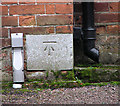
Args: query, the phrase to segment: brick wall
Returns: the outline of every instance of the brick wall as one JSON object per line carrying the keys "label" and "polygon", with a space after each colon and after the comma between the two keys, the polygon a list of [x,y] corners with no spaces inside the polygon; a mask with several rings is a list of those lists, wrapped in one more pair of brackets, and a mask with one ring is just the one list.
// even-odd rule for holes
{"label": "brick wall", "polygon": [[[1,63],[3,72],[6,72],[12,74],[11,59],[11,48],[8,46],[12,45],[10,43],[10,37],[11,33],[24,33],[24,44],[25,42],[25,35],[28,34],[47,34],[68,33],[73,33],[73,26],[81,26],[82,20],[81,3],[63,2],[60,3],[56,2],[55,3],[51,2],[39,2],[39,0],[30,0],[27,2],[28,0],[18,0],[20,1],[14,0],[14,2],[2,2],[1,4],[2,12],[1,10],[2,18],[2,27],[1,29],[2,33],[0,36],[0,41],[2,41],[2,46],[3,48],[0,54],[1,59],[3,63],[2,64]],[[118,2],[114,3],[114,2],[110,3],[106,2],[107,3],[95,3],[95,21],[97,36],[96,46],[100,49],[101,55],[101,62],[104,63],[116,63],[118,60],[118,30],[119,26],[118,23],[120,20],[120,18],[118,18],[118,11],[120,14],[120,9],[118,9]],[[25,63],[25,67],[26,69],[26,65]],[[107,58],[102,58],[105,57]],[[26,59],[25,62],[26,64]]]}
{"label": "brick wall", "polygon": [[[120,60],[119,53],[118,53],[120,49],[118,47],[120,46],[119,43],[120,43],[119,40],[120,38],[118,34],[120,31],[120,25],[117,23],[120,22],[120,16],[119,18],[120,12],[120,3],[116,2],[111,2],[113,3],[103,3],[103,5],[100,3],[96,3],[95,6],[95,18],[97,34],[97,40],[96,44],[99,48],[101,52],[101,58],[100,56],[101,62],[106,63],[119,64],[120,62]],[[99,9],[97,8],[100,7]]]}
{"label": "brick wall", "polygon": [[[2,2],[2,33],[0,37],[1,37],[2,43],[2,47],[9,47],[4,49],[3,48],[1,55],[3,64],[2,67],[4,80],[6,78],[8,78],[7,75],[12,74],[11,60],[12,56],[11,52],[11,48],[9,48],[10,42],[10,37],[11,33],[24,33],[24,45],[25,43],[25,35],[30,34],[49,34],[68,33],[72,33],[73,29],[73,3],[71,2],[54,2],[56,3],[48,2],[39,2],[39,0],[30,0],[29,2],[24,2],[27,1],[28,0],[19,0],[19,2],[17,2],[17,0],[13,2]],[[26,54],[25,56],[25,70],[26,68]],[[12,76],[11,78],[8,80],[12,80]],[[5,71],[5,76],[4,74]],[[21,1],[25,1],[23,2]],[[6,74],[7,73],[9,74]]]}

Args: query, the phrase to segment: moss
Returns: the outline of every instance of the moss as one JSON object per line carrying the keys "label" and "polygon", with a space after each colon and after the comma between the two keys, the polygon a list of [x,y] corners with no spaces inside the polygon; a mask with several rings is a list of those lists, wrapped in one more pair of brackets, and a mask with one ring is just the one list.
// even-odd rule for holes
{"label": "moss", "polygon": [[[102,68],[99,66],[104,66],[101,64],[97,64],[99,67],[93,67],[91,66],[81,70],[77,69],[72,69],[74,70],[64,72],[60,71],[55,71],[51,70],[51,72],[52,72],[54,76],[56,81],[59,80],[57,81],[63,80],[67,81],[71,80],[75,80],[75,76],[76,77],[81,80],[85,82],[97,82],[106,81],[110,81],[114,80],[119,79],[118,77],[119,73],[117,72],[111,74],[110,69],[111,71],[111,67],[112,66],[106,68],[102,67]],[[44,82],[42,83],[49,82],[50,84],[51,80],[47,80],[49,79],[48,76],[49,78],[49,73],[47,70],[46,74],[46,78],[44,79],[39,79],[41,80],[36,79],[32,80],[27,80],[30,82],[35,81],[39,81]],[[112,67],[113,68],[117,69],[118,67],[118,66],[116,67]]]}
{"label": "moss", "polygon": [[[14,91],[17,93],[26,92],[30,92],[32,91],[27,89],[30,88],[36,88],[36,92],[39,91],[43,91],[41,90],[46,89],[50,88],[52,89],[59,88],[64,88],[62,87],[69,88],[77,87],[90,86],[92,85],[97,86],[103,86],[109,84],[116,85],[120,85],[119,79],[120,81],[119,73],[120,75],[119,71],[116,71],[116,70],[112,72],[109,70],[113,69],[117,69],[120,67],[118,66],[114,66],[116,67],[110,66],[105,67],[101,64],[97,64],[99,65],[98,67],[94,66],[88,66],[87,68],[83,69],[74,69],[70,71],[63,72],[59,71],[51,71],[55,77],[55,80],[34,79],[28,80],[23,84],[23,89],[17,90]],[[12,87],[13,82],[3,82],[2,85],[3,90],[0,92],[5,92],[9,93],[8,89]],[[48,76],[49,72],[46,73],[46,79]],[[111,80],[113,82],[110,82]],[[106,82],[104,82],[105,80]],[[108,80],[109,82],[107,82]]]}
{"label": "moss", "polygon": [[110,68],[115,69],[120,69],[120,66],[118,65],[109,65],[97,64],[78,64],[77,67],[94,67],[101,68],[105,68],[112,69]]}
{"label": "moss", "polygon": [[47,70],[46,74],[46,78],[48,78],[49,72]]}
{"label": "moss", "polygon": [[72,71],[68,71],[68,74],[66,76],[67,80],[75,80],[74,75],[75,77],[73,69]]}
{"label": "moss", "polygon": [[27,82],[30,82],[39,81],[43,82],[43,79],[28,79]]}
{"label": "moss", "polygon": [[[116,81],[106,82],[95,83],[91,83],[87,82],[83,83],[81,80],[77,79],[78,80],[66,81],[52,81],[51,83],[47,83],[47,82],[42,84],[41,86],[40,84],[41,82],[30,83],[29,81],[30,86],[31,85],[34,84],[32,85],[36,84],[36,86],[32,86],[30,87],[35,89],[34,90],[30,89],[29,90],[27,86],[27,88],[18,89],[14,89],[14,94],[20,94],[25,92],[29,92],[27,93],[32,92],[36,92],[37,94],[38,91],[42,91],[42,90],[50,88],[50,89],[63,88],[72,88],[77,87],[92,86],[104,86],[109,84],[114,85],[120,85],[120,81]],[[0,92],[3,93],[10,93],[11,91],[11,89],[10,91],[8,87],[7,89],[2,89]]]}
{"label": "moss", "polygon": [[78,64],[77,67],[103,67],[103,64]]}
{"label": "moss", "polygon": [[75,78],[76,77],[84,82],[96,82],[111,81],[119,81],[120,80],[119,75],[120,74],[118,70],[117,69],[114,73],[114,69],[113,71],[109,71],[112,69],[107,69],[95,67],[89,67],[81,70],[79,69],[74,69],[75,74]]}
{"label": "moss", "polygon": [[6,91],[2,89],[1,91],[0,89],[0,93],[4,93]]}
{"label": "moss", "polygon": [[38,91],[43,91],[45,89],[39,88],[35,89]]}
{"label": "moss", "polygon": [[110,84],[115,85],[119,85],[120,87],[120,81],[111,81]]}
{"label": "moss", "polygon": [[74,70],[70,70],[72,71],[67,71],[67,73],[61,73],[60,75],[63,80],[75,80]]}
{"label": "moss", "polygon": [[10,82],[3,81],[2,84],[2,88],[4,89],[11,88],[13,84],[14,83],[10,81]]}
{"label": "moss", "polygon": [[78,84],[73,81],[63,81],[61,82],[54,82],[50,84],[50,88],[53,89],[57,88],[61,88],[65,87],[66,88],[71,88],[79,86],[77,85]]}
{"label": "moss", "polygon": [[59,75],[60,75],[61,71],[55,71],[51,70],[51,72],[52,72],[56,79],[58,79]]}
{"label": "moss", "polygon": [[23,88],[25,89],[20,89],[16,91],[20,93],[21,91],[22,93],[27,92],[32,92],[32,90],[27,89]]}

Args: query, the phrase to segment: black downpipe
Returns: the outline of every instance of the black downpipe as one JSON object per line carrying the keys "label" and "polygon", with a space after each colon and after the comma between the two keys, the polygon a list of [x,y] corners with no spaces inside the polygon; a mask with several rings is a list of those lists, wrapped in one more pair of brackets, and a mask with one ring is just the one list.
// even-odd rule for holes
{"label": "black downpipe", "polygon": [[82,19],[82,27],[83,35],[82,39],[83,37],[83,42],[84,54],[90,58],[98,63],[99,63],[99,50],[95,48],[96,33],[96,32],[94,24],[94,2],[82,2],[82,14],[83,12]]}

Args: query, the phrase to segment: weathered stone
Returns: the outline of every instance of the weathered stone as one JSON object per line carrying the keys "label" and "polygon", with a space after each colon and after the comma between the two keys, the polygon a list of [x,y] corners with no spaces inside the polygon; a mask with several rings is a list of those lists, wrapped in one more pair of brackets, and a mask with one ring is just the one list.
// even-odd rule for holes
{"label": "weathered stone", "polygon": [[2,60],[0,60],[0,69],[2,69]]}
{"label": "weathered stone", "polygon": [[74,70],[75,71],[56,71],[58,72],[52,71],[43,71],[31,72],[27,72],[26,70],[26,78],[30,80],[42,79],[42,80],[46,81],[50,80],[51,81],[56,79],[69,80],[75,80],[76,77],[84,82],[98,82],[113,81],[118,81],[120,80],[119,75],[120,74],[118,69],[118,65],[115,69],[115,67],[111,68],[105,68],[91,67],[87,67],[89,68],[85,67],[83,68],[79,67],[75,67]]}
{"label": "weathered stone", "polygon": [[26,44],[27,60],[27,70],[65,70],[72,69],[73,67],[73,35],[71,34],[58,34],[54,35],[26,35]]}
{"label": "weathered stone", "polygon": [[2,72],[2,81],[12,81],[13,79],[12,80],[12,75],[11,74],[6,72]]}
{"label": "weathered stone", "polygon": [[99,47],[100,55],[100,63],[107,64],[115,64],[119,58],[118,52],[119,48],[118,50],[119,44],[119,40],[118,42],[119,36],[97,36],[97,38],[96,45],[98,49]]}
{"label": "weathered stone", "polygon": [[[2,70],[0,70],[0,81],[2,81]],[[0,63],[1,63],[1,62],[0,61]]]}
{"label": "weathered stone", "polygon": [[25,72],[26,78],[29,79],[44,79],[46,76],[45,72]]}
{"label": "weathered stone", "polygon": [[29,80],[39,79],[40,81],[40,79],[45,80],[54,80],[55,78],[55,76],[53,72],[49,71],[41,71],[33,72],[35,71],[31,72],[27,72],[26,70],[25,75],[26,79]]}
{"label": "weathered stone", "polygon": [[82,69],[78,67],[75,67],[75,75],[76,77],[84,82],[98,82],[113,81],[119,81],[120,80],[119,73],[120,75],[119,70],[120,69],[116,69],[112,68],[114,69],[110,68],[94,68],[96,67],[86,68]]}

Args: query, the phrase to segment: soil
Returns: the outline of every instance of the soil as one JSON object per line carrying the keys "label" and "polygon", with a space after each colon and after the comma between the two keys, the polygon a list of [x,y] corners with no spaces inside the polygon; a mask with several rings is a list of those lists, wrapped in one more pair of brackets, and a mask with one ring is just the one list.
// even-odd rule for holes
{"label": "soil", "polygon": [[26,91],[22,92],[18,90],[11,88],[7,89],[10,91],[8,92],[4,92],[2,95],[2,103],[5,104],[119,104],[120,102],[119,96],[120,92],[120,87],[116,85],[110,85],[109,83],[109,85],[98,87],[100,86],[88,86],[76,88],[68,88],[50,89],[46,89],[42,90],[42,91],[38,88],[37,92],[36,89],[27,89],[31,91],[31,92]]}

